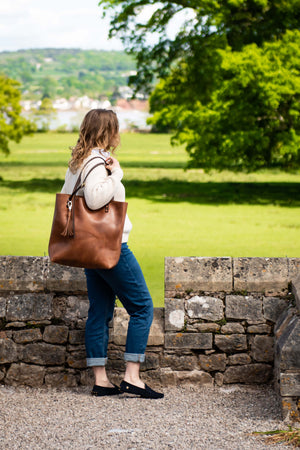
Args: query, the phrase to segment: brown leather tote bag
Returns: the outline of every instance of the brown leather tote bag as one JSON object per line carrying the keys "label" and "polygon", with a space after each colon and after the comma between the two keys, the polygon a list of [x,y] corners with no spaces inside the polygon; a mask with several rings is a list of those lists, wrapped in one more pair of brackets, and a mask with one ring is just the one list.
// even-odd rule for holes
{"label": "brown leather tote bag", "polygon": [[[55,209],[49,243],[49,255],[52,262],[68,266],[88,268],[98,268],[109,269],[113,267],[117,264],[120,256],[123,230],[127,208],[127,202],[111,201],[103,207],[97,210],[93,210],[89,209],[83,196],[77,196],[76,192],[83,187],[90,172],[100,165],[105,164],[105,161],[92,167],[81,184],[81,180],[82,170],[79,176],[73,191],[71,195],[58,193],[56,197]],[[103,159],[100,157],[96,157],[89,160],[96,159]]]}

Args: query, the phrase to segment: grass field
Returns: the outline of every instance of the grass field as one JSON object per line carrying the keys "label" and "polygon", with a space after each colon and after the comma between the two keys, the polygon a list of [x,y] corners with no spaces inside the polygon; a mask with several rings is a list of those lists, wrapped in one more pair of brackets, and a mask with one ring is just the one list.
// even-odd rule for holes
{"label": "grass field", "polygon": [[[164,256],[300,256],[300,173],[288,174],[279,171],[244,174],[235,174],[228,172],[206,174],[200,169],[184,171],[187,156],[183,147],[170,147],[168,135],[123,134],[122,145],[117,154],[125,173],[124,182],[129,203],[128,213],[133,225],[129,243],[142,267],[156,306],[163,305]],[[68,147],[76,142],[76,135],[69,134],[47,133],[24,138],[20,145],[11,145],[11,154],[7,157],[0,155],[1,228],[0,233],[0,255],[46,255],[56,192],[61,189],[70,153]]]}

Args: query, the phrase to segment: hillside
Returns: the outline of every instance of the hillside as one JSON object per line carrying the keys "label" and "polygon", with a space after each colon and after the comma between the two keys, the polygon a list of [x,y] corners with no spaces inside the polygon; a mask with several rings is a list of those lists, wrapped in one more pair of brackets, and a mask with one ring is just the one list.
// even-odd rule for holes
{"label": "hillside", "polygon": [[103,96],[111,97],[118,87],[126,85],[128,77],[135,69],[135,63],[132,57],[123,52],[73,49],[40,49],[22,50],[14,52],[0,52],[0,72],[4,73],[11,78],[18,80],[22,86],[23,99],[39,99],[46,96],[52,98],[77,96],[86,95],[95,98]]}

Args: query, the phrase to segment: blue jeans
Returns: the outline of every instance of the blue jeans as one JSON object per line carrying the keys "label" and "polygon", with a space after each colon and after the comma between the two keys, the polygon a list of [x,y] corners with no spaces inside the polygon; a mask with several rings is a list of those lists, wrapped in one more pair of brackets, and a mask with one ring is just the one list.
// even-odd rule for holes
{"label": "blue jeans", "polygon": [[116,295],[118,297],[130,316],[127,334],[125,360],[135,362],[143,362],[145,358],[145,351],[151,324],[153,319],[153,303],[141,269],[134,255],[128,247],[127,243],[122,243],[121,254],[118,264],[113,269],[85,269],[87,282],[88,294],[90,304],[85,332],[85,337],[87,361],[87,366],[104,366],[107,360],[107,350],[109,334],[109,323],[113,317]]}

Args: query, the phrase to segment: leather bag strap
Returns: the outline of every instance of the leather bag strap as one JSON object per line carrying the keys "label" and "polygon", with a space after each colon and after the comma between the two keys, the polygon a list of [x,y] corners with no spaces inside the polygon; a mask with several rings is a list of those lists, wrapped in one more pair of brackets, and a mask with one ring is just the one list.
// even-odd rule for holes
{"label": "leather bag strap", "polygon": [[[66,236],[70,237],[74,236],[74,219],[73,204],[72,199],[73,201],[73,196],[83,187],[88,176],[91,172],[93,170],[97,167],[101,165],[106,165],[106,163],[105,159],[100,156],[92,158],[85,164],[80,173],[77,180],[72,193],[69,197],[66,206],[68,210],[67,215],[67,219],[65,227],[61,234],[62,236],[66,237]],[[81,176],[84,169],[91,161],[95,159],[99,159],[100,158],[103,162],[96,164],[89,170],[82,183],[81,182]],[[107,207],[106,206],[105,212],[106,211]]]}
{"label": "leather bag strap", "polygon": [[[90,159],[83,167],[79,175],[75,185],[72,193],[69,198],[69,201],[71,201],[73,196],[83,187],[88,176],[95,168],[101,165],[106,165],[106,163],[105,159],[100,156],[98,158],[98,156]],[[100,158],[103,162],[96,164],[89,170],[84,179],[82,183],[81,181],[81,178],[83,171],[85,168],[92,160],[98,159]]]}

